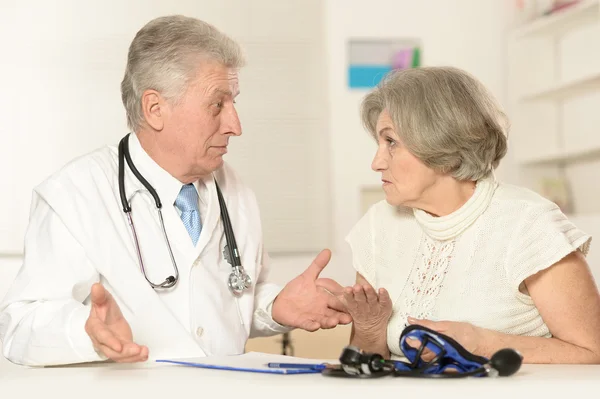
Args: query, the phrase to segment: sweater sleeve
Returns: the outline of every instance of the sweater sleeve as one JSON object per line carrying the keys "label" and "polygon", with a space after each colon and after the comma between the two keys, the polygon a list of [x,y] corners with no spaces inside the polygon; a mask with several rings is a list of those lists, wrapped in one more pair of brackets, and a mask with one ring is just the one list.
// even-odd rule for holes
{"label": "sweater sleeve", "polygon": [[506,268],[508,280],[515,292],[519,292],[519,287],[524,280],[540,271],[550,267],[572,252],[578,250],[587,255],[590,247],[591,236],[578,229],[561,211],[558,206],[552,203],[537,204],[525,210],[517,227],[514,231],[508,249]]}

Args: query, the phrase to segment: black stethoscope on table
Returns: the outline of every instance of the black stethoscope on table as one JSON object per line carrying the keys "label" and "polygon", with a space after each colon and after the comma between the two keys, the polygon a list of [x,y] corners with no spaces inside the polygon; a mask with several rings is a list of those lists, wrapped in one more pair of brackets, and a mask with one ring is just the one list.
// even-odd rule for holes
{"label": "black stethoscope on table", "polygon": [[[166,231],[162,214],[162,204],[156,191],[137,169],[134,164],[130,155],[128,142],[129,134],[128,134],[120,140],[118,148],[118,177],[119,191],[123,210],[127,216],[128,222],[131,228],[141,270],[145,278],[154,289],[165,289],[170,288],[176,285],[179,279],[179,272]],[[124,171],[125,161],[135,176],[149,192],[153,198],[155,202],[165,242],[168,249],[175,274],[167,277],[162,283],[158,284],[153,283],[148,277],[145,270],[138,239],[131,214],[132,209],[126,198],[124,180]],[[245,290],[250,288],[252,284],[252,278],[244,271],[226,205],[223,196],[219,187],[215,179],[215,184],[219,201],[221,217],[223,223],[227,244],[226,246],[225,257],[232,267],[232,271],[229,276],[228,281],[228,287],[235,296],[241,295]]]}

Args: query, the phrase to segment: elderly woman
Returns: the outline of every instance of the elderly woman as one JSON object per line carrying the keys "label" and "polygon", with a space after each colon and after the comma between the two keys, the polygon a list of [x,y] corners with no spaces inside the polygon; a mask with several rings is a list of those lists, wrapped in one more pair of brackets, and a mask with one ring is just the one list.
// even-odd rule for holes
{"label": "elderly woman", "polygon": [[507,151],[507,120],[495,101],[480,83],[463,71],[454,68],[430,67],[394,72],[365,98],[362,107],[363,122],[378,144],[371,168],[380,175],[387,200],[374,205],[346,237],[353,251],[353,265],[357,272],[356,286],[345,288],[344,296],[354,321],[350,342],[364,350],[393,358],[403,356],[399,346],[399,335],[408,324],[419,324],[450,336],[474,354],[488,357],[501,348],[510,347],[518,349],[528,363],[600,363],[600,296],[585,259],[592,238],[571,223],[555,204],[529,190],[497,182],[493,172]]}

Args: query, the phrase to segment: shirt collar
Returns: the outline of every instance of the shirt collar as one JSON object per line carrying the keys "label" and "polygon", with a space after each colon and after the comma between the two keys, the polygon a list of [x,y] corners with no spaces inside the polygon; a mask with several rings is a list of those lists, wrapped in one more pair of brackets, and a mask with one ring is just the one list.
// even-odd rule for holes
{"label": "shirt collar", "polygon": [[[145,151],[142,147],[136,134],[132,133],[129,137],[129,148],[131,157],[134,164],[142,175],[156,191],[164,207],[165,206],[172,206],[174,203],[183,185],[181,182],[157,164]],[[206,199],[204,194],[206,190],[206,186],[204,181],[200,180],[193,183],[199,194],[200,202],[205,203]],[[136,193],[134,192],[129,195],[130,199]],[[140,183],[140,188],[143,187]]]}

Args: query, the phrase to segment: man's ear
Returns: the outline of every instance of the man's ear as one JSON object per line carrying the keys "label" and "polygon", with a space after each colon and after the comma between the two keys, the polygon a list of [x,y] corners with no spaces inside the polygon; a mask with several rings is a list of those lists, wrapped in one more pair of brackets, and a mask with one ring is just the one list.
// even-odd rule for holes
{"label": "man's ear", "polygon": [[155,90],[148,89],[142,95],[142,99],[141,104],[144,118],[147,124],[155,131],[162,131],[164,124],[164,118],[166,115],[166,100]]}

